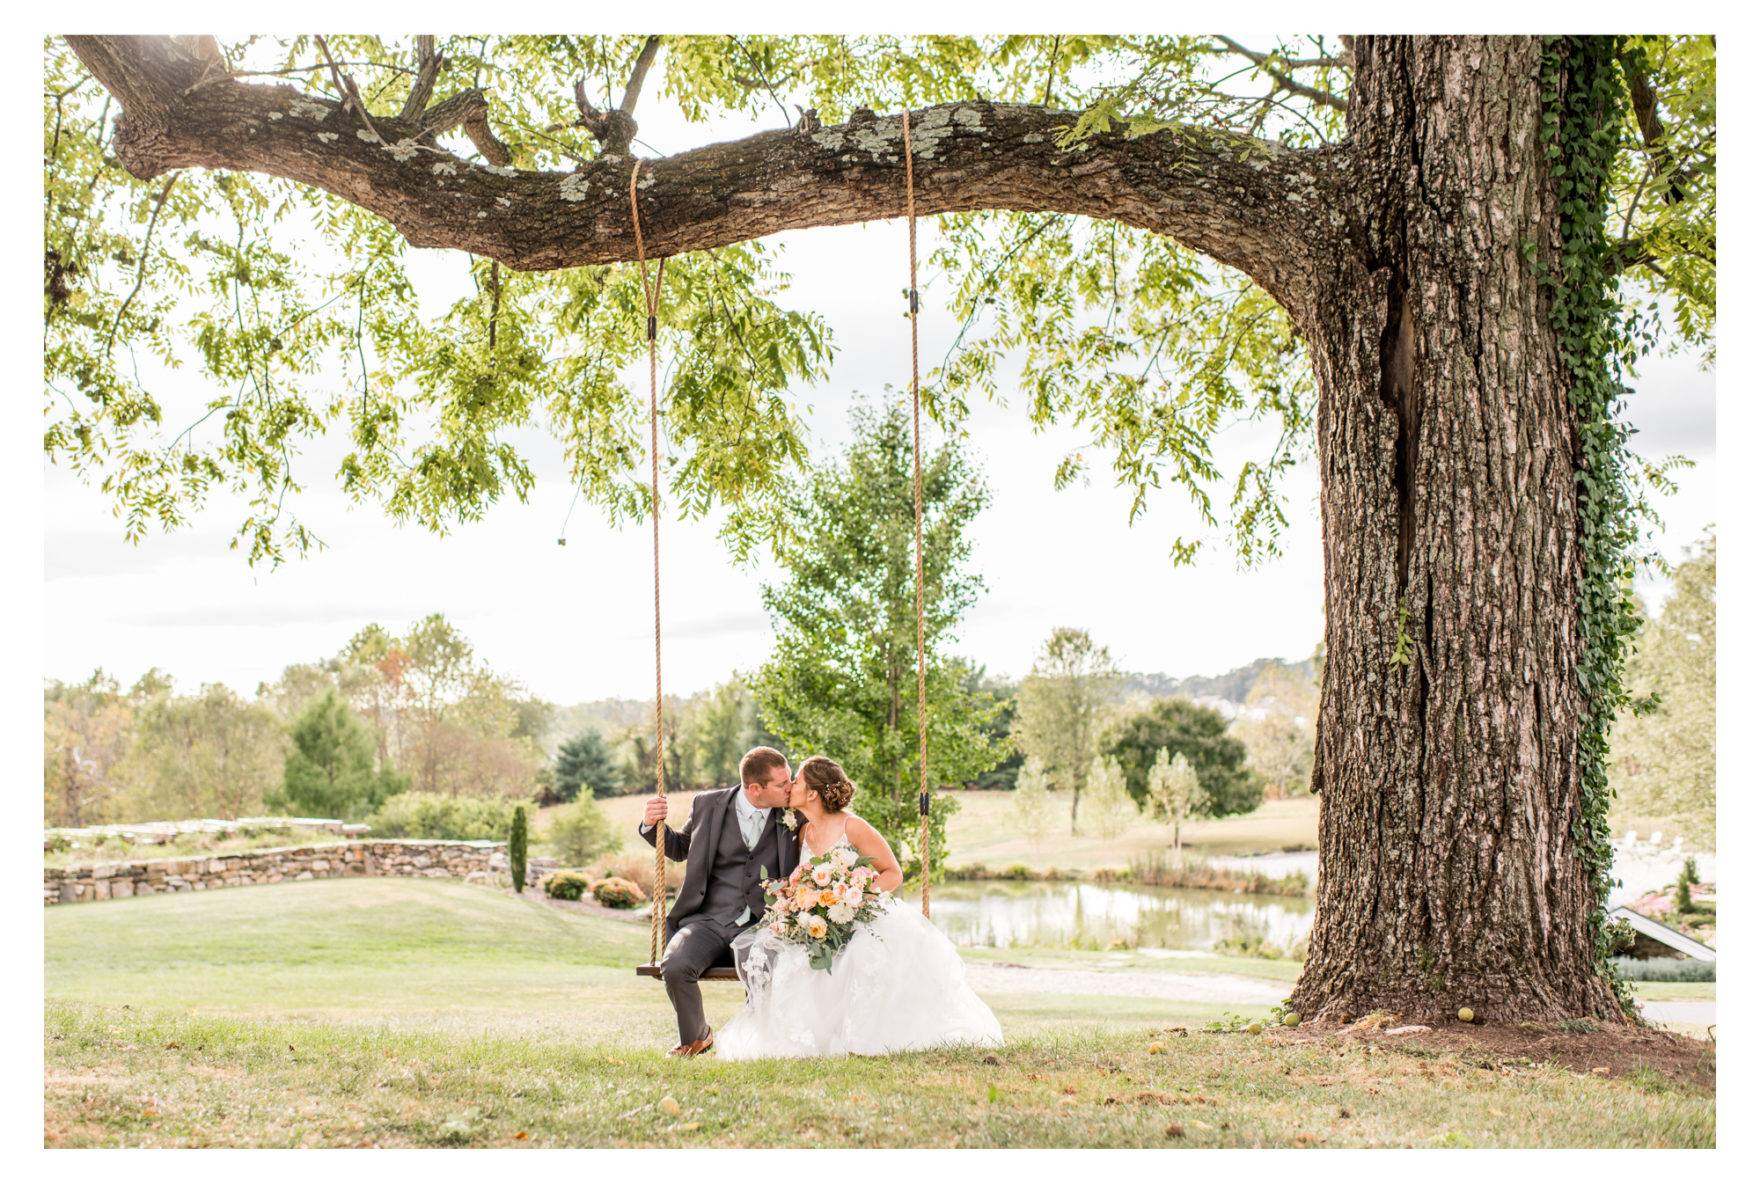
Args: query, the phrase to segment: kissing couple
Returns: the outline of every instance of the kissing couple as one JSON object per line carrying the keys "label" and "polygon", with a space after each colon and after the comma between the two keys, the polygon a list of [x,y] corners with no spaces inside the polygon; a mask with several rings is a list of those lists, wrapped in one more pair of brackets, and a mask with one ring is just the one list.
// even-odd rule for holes
{"label": "kissing couple", "polygon": [[[824,756],[808,757],[793,774],[784,754],[762,746],[747,752],[740,763],[740,785],[698,795],[682,828],[666,830],[665,855],[688,866],[666,921],[667,943],[659,969],[678,1021],[679,1040],[668,1054],[689,1057],[716,1047],[722,1059],[871,1055],[955,1045],[1002,1045],[1000,1022],[965,981],[965,966],[954,946],[928,919],[891,895],[904,879],[896,857],[881,834],[848,808],[856,788],[837,763]],[[833,853],[841,864],[868,861],[878,895],[837,954],[833,968],[816,967],[807,945],[783,937],[762,918],[777,881],[788,881],[802,863]],[[698,980],[707,968],[735,964],[746,989],[745,1004],[716,1039],[704,1016]],[[648,800],[639,833],[652,845],[669,808],[665,796]],[[775,902],[787,904],[786,886]]]}

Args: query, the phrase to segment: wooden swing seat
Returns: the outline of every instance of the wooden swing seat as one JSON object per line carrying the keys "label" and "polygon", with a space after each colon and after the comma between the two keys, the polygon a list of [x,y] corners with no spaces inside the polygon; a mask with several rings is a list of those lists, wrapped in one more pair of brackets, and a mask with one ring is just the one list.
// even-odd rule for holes
{"label": "wooden swing seat", "polygon": [[[705,970],[700,976],[699,981],[739,981],[738,971],[732,966],[716,966]],[[660,966],[653,964],[644,964],[636,967],[636,975],[661,979]]]}

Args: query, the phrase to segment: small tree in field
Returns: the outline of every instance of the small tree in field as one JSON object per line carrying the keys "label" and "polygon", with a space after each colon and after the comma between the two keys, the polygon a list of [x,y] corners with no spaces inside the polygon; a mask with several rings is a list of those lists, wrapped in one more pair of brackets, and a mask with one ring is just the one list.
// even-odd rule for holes
{"label": "small tree in field", "polygon": [[288,729],[291,745],[284,760],[282,789],[264,799],[271,807],[290,813],[359,820],[408,787],[408,777],[385,768],[375,769],[373,739],[366,725],[331,688],[304,708]]}
{"label": "small tree in field", "polygon": [[1123,830],[1129,816],[1135,812],[1135,806],[1126,786],[1123,770],[1115,759],[1095,757],[1090,766],[1088,776],[1089,810],[1097,835],[1106,840],[1116,839]]}
{"label": "small tree in field", "polygon": [[1018,692],[1014,735],[1017,746],[1027,755],[1037,757],[1045,766],[1053,788],[1069,795],[1071,834],[1076,833],[1078,808],[1093,758],[1102,751],[1099,747],[1102,727],[1118,694],[1118,670],[1107,647],[1096,644],[1086,630],[1065,627],[1054,629],[1036,658],[1031,672],[1022,682]]}
{"label": "small tree in field", "polygon": [[524,805],[515,808],[509,840],[510,872],[516,892],[522,892],[526,881],[527,853],[527,819]]}
{"label": "small tree in field", "polygon": [[608,819],[590,794],[584,794],[573,802],[561,808],[547,829],[544,841],[550,851],[568,864],[585,865],[604,853],[618,849],[621,843],[620,835],[612,830]]}
{"label": "small tree in field", "polygon": [[1043,764],[1036,758],[1027,758],[1019,769],[1013,801],[1012,823],[1023,836],[1033,843],[1041,842],[1052,819],[1052,800]]}
{"label": "small tree in field", "polygon": [[1148,796],[1152,814],[1172,827],[1174,860],[1177,865],[1181,858],[1180,828],[1183,821],[1197,811],[1204,795],[1195,772],[1182,754],[1169,758],[1168,749],[1162,748],[1157,754],[1148,774]]}

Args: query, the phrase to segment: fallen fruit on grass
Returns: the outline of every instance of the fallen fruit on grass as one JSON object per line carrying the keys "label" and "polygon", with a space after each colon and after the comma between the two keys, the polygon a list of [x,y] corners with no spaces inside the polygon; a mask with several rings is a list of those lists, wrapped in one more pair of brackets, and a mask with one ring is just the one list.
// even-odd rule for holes
{"label": "fallen fruit on grass", "polygon": [[679,1131],[684,1132],[694,1132],[700,1128],[700,1122],[687,1122],[678,1126]]}
{"label": "fallen fruit on grass", "polygon": [[670,1096],[665,1096],[658,1103],[659,1110],[669,1116],[676,1116],[680,1111],[680,1107],[676,1100]]}
{"label": "fallen fruit on grass", "polygon": [[1183,1127],[1177,1124],[1170,1124],[1165,1131],[1166,1137],[1185,1137],[1185,1131]]}
{"label": "fallen fruit on grass", "polygon": [[1470,1007],[1462,1007],[1458,1012],[1459,1021],[1469,1023],[1473,1022],[1475,1017],[1474,1012]]}
{"label": "fallen fruit on grass", "polygon": [[1150,1054],[1160,1054],[1165,1052],[1165,1045],[1161,1042],[1152,1042],[1148,1049]]}
{"label": "fallen fruit on grass", "polygon": [[1284,1015],[1283,1024],[1287,1027],[1298,1027],[1301,1021],[1301,1016],[1296,1013],[1292,1012]]}
{"label": "fallen fruit on grass", "polygon": [[1259,1034],[1263,1032],[1264,1026],[1262,1022],[1255,1021],[1247,1024],[1246,1031],[1251,1034]]}

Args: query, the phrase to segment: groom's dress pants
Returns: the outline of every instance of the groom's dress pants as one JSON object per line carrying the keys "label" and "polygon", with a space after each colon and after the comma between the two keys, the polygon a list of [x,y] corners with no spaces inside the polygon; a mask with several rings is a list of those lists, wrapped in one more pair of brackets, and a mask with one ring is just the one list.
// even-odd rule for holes
{"label": "groom's dress pants", "polygon": [[680,1045],[709,1039],[710,1028],[704,1016],[699,980],[704,971],[718,964],[733,965],[730,942],[743,929],[724,926],[709,916],[696,919],[689,918],[669,941],[660,963],[662,980],[677,1015]]}

